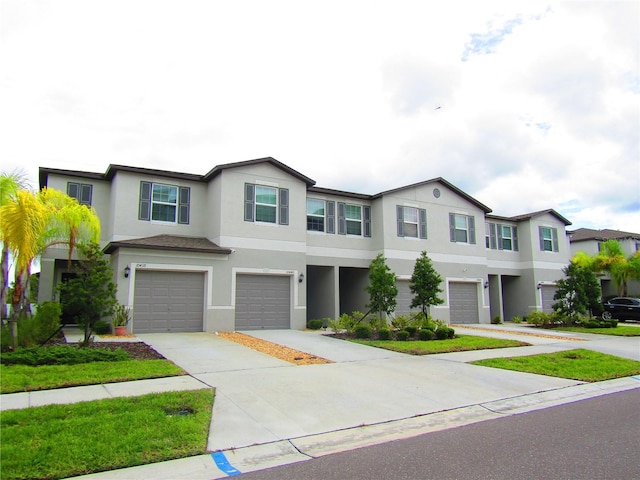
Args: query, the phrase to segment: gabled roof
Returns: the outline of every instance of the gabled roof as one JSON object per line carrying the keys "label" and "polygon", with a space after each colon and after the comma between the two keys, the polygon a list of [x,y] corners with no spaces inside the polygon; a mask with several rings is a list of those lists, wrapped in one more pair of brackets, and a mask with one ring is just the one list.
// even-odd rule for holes
{"label": "gabled roof", "polygon": [[112,253],[120,248],[126,248],[160,250],[165,250],[206,253],[215,254],[224,254],[228,255],[232,253],[231,249],[221,247],[214,243],[203,237],[192,237],[172,235],[159,235],[122,241],[111,242],[104,248],[104,253],[108,254]]}
{"label": "gabled roof", "polygon": [[205,175],[204,176],[205,181],[209,181],[217,176],[223,171],[229,169],[247,166],[255,165],[263,163],[268,163],[280,169],[307,184],[307,188],[315,185],[315,181],[277,160],[271,157],[264,157],[264,158],[225,164],[216,166]]}
{"label": "gabled roof", "polygon": [[539,211],[511,217],[509,218],[513,221],[520,221],[529,220],[536,217],[547,214],[550,214],[556,217],[566,225],[571,225],[571,222],[556,211],[552,209],[547,209]]}
{"label": "gabled roof", "polygon": [[598,230],[585,228],[581,228],[568,232],[571,242],[575,242],[589,240],[605,241],[614,239],[616,240],[627,239],[640,240],[640,234],[637,233],[625,232],[617,230],[606,229]]}
{"label": "gabled roof", "polygon": [[439,177],[428,180],[397,188],[381,192],[372,196],[372,200],[386,195],[405,190],[423,186],[435,183],[441,183],[459,195],[485,212],[488,213],[492,211],[489,207],[483,204],[457,187],[441,177]]}

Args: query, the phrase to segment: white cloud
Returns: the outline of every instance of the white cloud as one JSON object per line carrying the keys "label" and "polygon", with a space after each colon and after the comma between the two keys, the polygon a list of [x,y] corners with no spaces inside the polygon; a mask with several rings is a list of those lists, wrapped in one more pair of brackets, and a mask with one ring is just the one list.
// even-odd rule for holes
{"label": "white cloud", "polygon": [[579,226],[640,231],[640,46],[638,2],[521,2],[460,0],[432,5],[421,1],[236,1],[59,0],[55,1],[0,0],[0,65],[0,155],[3,171],[22,166],[35,181],[39,165],[102,172],[112,163],[202,173],[219,164],[271,155],[328,187],[370,194],[441,175],[501,214],[512,215],[553,207]]}

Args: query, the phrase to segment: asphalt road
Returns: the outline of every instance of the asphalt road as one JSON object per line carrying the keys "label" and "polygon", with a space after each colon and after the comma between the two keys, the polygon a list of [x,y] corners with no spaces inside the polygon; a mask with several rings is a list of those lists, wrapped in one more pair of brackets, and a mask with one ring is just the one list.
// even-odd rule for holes
{"label": "asphalt road", "polygon": [[235,478],[270,480],[294,479],[299,480],[357,480],[390,479],[396,480],[457,479],[507,480],[564,479],[607,480],[640,478],[640,388],[630,391],[602,396],[574,403],[457,428],[375,446],[327,456],[281,467],[240,475]]}

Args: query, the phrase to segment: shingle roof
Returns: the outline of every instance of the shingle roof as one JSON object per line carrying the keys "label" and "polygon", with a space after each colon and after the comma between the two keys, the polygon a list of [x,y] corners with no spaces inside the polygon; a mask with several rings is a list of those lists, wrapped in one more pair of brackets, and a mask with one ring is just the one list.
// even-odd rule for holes
{"label": "shingle roof", "polygon": [[165,250],[219,254],[232,254],[231,249],[221,247],[207,239],[203,237],[192,237],[172,235],[158,235],[156,236],[140,238],[121,241],[111,242],[105,247],[104,252],[110,254],[120,248],[133,248],[142,249]]}
{"label": "shingle roof", "polygon": [[614,239],[618,240],[623,239],[631,239],[640,240],[640,234],[616,230],[606,229],[598,230],[585,228],[581,228],[574,231],[570,231],[568,232],[571,242],[590,240],[604,241]]}
{"label": "shingle roof", "polygon": [[510,217],[510,219],[514,221],[518,221],[527,220],[541,215],[548,214],[553,215],[567,225],[573,224],[567,219],[553,209],[547,209],[545,210],[538,211],[516,216]]}

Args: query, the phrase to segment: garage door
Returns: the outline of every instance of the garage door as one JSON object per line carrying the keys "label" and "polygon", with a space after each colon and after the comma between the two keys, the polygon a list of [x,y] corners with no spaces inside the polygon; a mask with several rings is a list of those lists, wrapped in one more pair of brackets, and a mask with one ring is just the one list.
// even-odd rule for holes
{"label": "garage door", "polygon": [[396,300],[397,303],[395,312],[395,316],[406,315],[412,312],[419,312],[421,309],[411,309],[410,307],[413,297],[413,295],[410,290],[410,280],[397,280],[396,285],[398,290],[398,294]]}
{"label": "garage door", "polygon": [[478,310],[477,283],[459,283],[451,282],[449,286],[450,316],[450,323],[457,324],[472,324],[479,323]]}
{"label": "garage door", "polygon": [[193,273],[138,270],[135,277],[133,323],[133,332],[138,333],[186,332],[196,332],[203,331],[204,288],[204,273]]}
{"label": "garage door", "polygon": [[236,330],[277,329],[290,329],[290,276],[257,275],[239,274],[236,279],[236,307],[235,326]]}
{"label": "garage door", "polygon": [[553,312],[552,306],[555,302],[554,300],[554,296],[556,292],[556,286],[550,285],[541,285],[542,303],[542,308],[543,312],[549,313]]}

